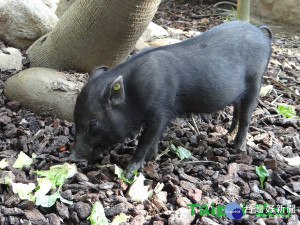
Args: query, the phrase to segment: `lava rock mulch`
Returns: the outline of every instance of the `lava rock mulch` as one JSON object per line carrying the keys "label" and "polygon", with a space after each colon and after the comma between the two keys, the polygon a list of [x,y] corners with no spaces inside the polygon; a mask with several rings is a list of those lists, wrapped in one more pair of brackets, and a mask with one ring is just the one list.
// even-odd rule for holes
{"label": "lava rock mulch", "polygon": [[[151,190],[160,182],[164,184],[163,190],[142,203],[133,202],[128,195],[128,185],[114,176],[114,167],[106,167],[99,169],[98,165],[116,164],[125,168],[137,146],[137,137],[120,144],[104,152],[102,157],[94,164],[77,163],[78,173],[72,178],[68,179],[62,188],[61,194],[65,199],[73,201],[72,205],[63,204],[58,200],[55,205],[49,208],[36,206],[34,202],[22,200],[6,185],[0,183],[0,224],[89,224],[87,217],[91,214],[92,204],[98,200],[104,205],[106,217],[110,220],[122,212],[128,216],[127,224],[153,224],[157,225],[170,224],[241,224],[294,225],[299,224],[300,210],[300,168],[288,165],[283,157],[292,158],[299,156],[300,144],[299,132],[300,120],[279,115],[276,110],[278,104],[286,104],[296,107],[296,113],[300,114],[299,102],[300,64],[299,38],[281,37],[275,34],[272,57],[262,85],[273,85],[273,90],[265,96],[260,98],[253,115],[247,139],[248,156],[241,156],[232,149],[232,138],[226,134],[232,118],[232,107],[227,107],[222,111],[211,114],[194,115],[196,128],[190,118],[178,118],[173,121],[164,133],[160,142],[160,153],[164,152],[156,161],[148,162],[143,171]],[[0,160],[5,158],[9,166],[0,172],[0,178],[8,173],[15,177],[15,182],[28,183],[36,183],[37,177],[34,170],[46,170],[51,166],[67,162],[74,140],[75,127],[71,122],[50,117],[41,117],[25,109],[18,102],[9,102],[3,94],[3,83],[7,77],[13,75],[14,71],[0,71]],[[211,6],[191,6],[187,4],[160,8],[155,17],[154,21],[164,26],[178,29],[203,31],[222,22],[224,18]],[[230,219],[226,216],[208,215],[199,216],[199,209],[195,206],[195,214],[191,216],[191,207],[186,204],[215,205],[217,212],[217,206],[225,206],[231,202],[243,203],[247,208],[246,214],[239,220]],[[254,209],[257,203],[262,207],[266,202],[272,207],[289,206],[293,210],[288,217],[255,215]],[[35,152],[38,156],[30,167],[26,166],[21,170],[12,167],[20,150],[30,155]],[[171,139],[176,146],[182,146],[192,152],[192,156],[189,160],[180,161],[173,152],[167,151]],[[265,165],[270,175],[266,180],[263,189],[255,172],[255,166]],[[202,164],[206,160],[214,162]],[[210,209],[209,214],[215,214]],[[198,15],[209,15],[204,17]]]}

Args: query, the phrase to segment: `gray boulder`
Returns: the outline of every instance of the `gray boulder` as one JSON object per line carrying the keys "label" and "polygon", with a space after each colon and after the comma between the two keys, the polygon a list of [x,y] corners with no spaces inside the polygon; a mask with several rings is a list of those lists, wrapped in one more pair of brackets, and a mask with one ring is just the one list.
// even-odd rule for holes
{"label": "gray boulder", "polygon": [[270,0],[255,0],[251,1],[251,13],[264,18],[289,25],[292,25],[299,28],[300,26],[300,0],[290,0],[286,1]]}
{"label": "gray boulder", "polygon": [[17,48],[24,49],[28,47],[36,40],[40,37],[49,32],[54,28],[56,24],[59,19],[41,0],[0,0],[0,39],[4,40],[8,45]]}
{"label": "gray boulder", "polygon": [[4,71],[11,70],[19,71],[22,70],[22,57],[21,52],[17,49],[9,47],[10,48],[6,48],[0,49],[0,70]]}
{"label": "gray boulder", "polygon": [[145,42],[150,41],[154,39],[166,37],[169,37],[170,35],[164,28],[158,25],[153,22],[149,22],[151,23],[149,24],[144,32],[141,37],[140,40],[143,40]]}
{"label": "gray boulder", "polygon": [[38,114],[46,116],[47,115],[53,116],[71,121],[73,120],[73,114],[76,98],[84,83],[76,81],[74,76],[62,73],[52,69],[44,68],[31,68],[18,73],[11,77],[5,82],[4,93],[10,101],[17,100],[24,107]]}
{"label": "gray boulder", "polygon": [[59,0],[41,0],[45,3],[44,4],[48,6],[52,12],[55,12],[57,8],[57,6],[59,2]]}
{"label": "gray boulder", "polygon": [[152,22],[147,26],[147,27],[143,34],[142,35],[137,42],[135,46],[136,49],[139,50],[146,48],[150,46],[147,42],[148,42],[155,39],[169,37],[170,35],[164,28]]}
{"label": "gray boulder", "polygon": [[170,38],[164,38],[160,39],[157,39],[153,41],[152,41],[148,44],[151,46],[157,47],[167,45],[176,44],[174,43],[179,43],[180,41],[181,40]]}

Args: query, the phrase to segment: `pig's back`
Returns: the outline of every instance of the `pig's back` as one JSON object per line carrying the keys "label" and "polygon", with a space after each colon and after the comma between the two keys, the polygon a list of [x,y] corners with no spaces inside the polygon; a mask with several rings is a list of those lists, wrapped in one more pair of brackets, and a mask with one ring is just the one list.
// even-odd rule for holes
{"label": "pig's back", "polygon": [[[178,97],[180,104],[184,109],[181,111],[198,112],[210,112],[215,111],[239,100],[246,93],[247,89],[251,89],[254,86],[260,85],[261,77],[265,71],[268,63],[271,51],[269,38],[258,28],[247,23],[241,22],[230,22],[212,29],[195,38],[176,46],[171,50],[177,58],[177,66],[181,67],[181,71],[178,75],[180,78],[181,87],[179,90]],[[186,72],[181,72],[184,67]]]}
{"label": "pig's back", "polygon": [[[245,93],[250,84],[247,80],[260,79],[266,68],[270,54],[270,40],[261,30],[250,24],[242,22],[229,22],[211,29],[198,36],[177,44],[157,48],[146,51],[133,57],[127,65],[125,70],[131,71],[129,75],[134,84],[140,84],[135,88],[130,88],[129,92],[134,92],[136,96],[141,96],[140,101],[146,98],[149,104],[163,104],[167,107],[173,107],[176,111],[183,112],[211,112],[222,108],[240,99]],[[148,90],[146,94],[144,90]]]}
{"label": "pig's back", "polygon": [[[153,58],[157,58],[156,65],[159,69],[160,76],[167,76],[168,82],[175,85],[176,99],[175,105],[178,111],[187,112],[210,112],[215,111],[239,100],[246,92],[251,85],[256,85],[260,81],[269,61],[270,53],[270,40],[260,29],[250,24],[242,22],[229,22],[216,27],[196,37],[184,42],[163,48],[158,48],[156,54],[153,50]],[[256,80],[254,84],[250,80]]]}
{"label": "pig's back", "polygon": [[180,51],[182,54],[182,60],[191,60],[198,56],[200,60],[208,61],[212,60],[215,61],[219,59],[229,62],[238,62],[247,65],[251,68],[262,64],[266,66],[268,62],[271,53],[270,40],[260,29],[248,23],[239,21],[234,21],[232,22],[228,22],[215,27],[207,31],[200,35],[178,44],[173,45],[170,51],[177,55]]}

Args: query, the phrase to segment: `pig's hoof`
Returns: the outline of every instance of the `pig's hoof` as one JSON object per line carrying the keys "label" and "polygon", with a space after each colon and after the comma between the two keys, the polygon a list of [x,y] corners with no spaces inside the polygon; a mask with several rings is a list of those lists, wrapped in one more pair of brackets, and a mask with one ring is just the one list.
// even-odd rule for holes
{"label": "pig's hoof", "polygon": [[87,163],[88,161],[86,159],[77,157],[76,155],[72,153],[69,157],[69,161],[76,163]]}
{"label": "pig's hoof", "polygon": [[144,167],[144,162],[131,162],[127,167],[125,171],[125,178],[127,179],[131,179],[134,175],[134,171],[139,169],[143,167]]}
{"label": "pig's hoof", "polygon": [[84,161],[84,160],[79,158],[73,153],[69,156],[69,160],[72,162],[77,162]]}
{"label": "pig's hoof", "polygon": [[130,179],[134,177],[134,173],[130,171],[125,171],[125,177],[126,179]]}
{"label": "pig's hoof", "polygon": [[236,153],[238,153],[242,155],[242,156],[246,156],[247,154],[246,143],[242,143],[244,144],[234,144],[234,148],[236,151]]}

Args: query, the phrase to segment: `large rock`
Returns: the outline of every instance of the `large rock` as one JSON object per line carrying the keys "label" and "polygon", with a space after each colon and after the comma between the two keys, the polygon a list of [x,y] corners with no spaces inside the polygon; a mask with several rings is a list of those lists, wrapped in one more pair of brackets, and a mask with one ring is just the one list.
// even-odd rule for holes
{"label": "large rock", "polygon": [[21,103],[22,106],[40,115],[46,115],[55,116],[61,119],[73,120],[73,114],[76,98],[83,85],[83,82],[70,81],[71,76],[52,69],[42,68],[30,68],[19,73],[11,77],[5,82],[4,93],[10,101],[15,100]]}
{"label": "large rock", "polygon": [[158,25],[153,22],[150,22],[146,29],[142,35],[140,39],[141,40],[145,42],[150,41],[157,38],[161,38],[170,36],[170,34],[162,27]]}
{"label": "large rock", "polygon": [[48,6],[52,12],[55,12],[57,8],[59,1],[60,0],[41,0],[45,3],[44,4]]}
{"label": "large rock", "polygon": [[4,40],[10,46],[18,48],[24,49],[28,47],[36,40],[40,37],[49,32],[54,28],[56,24],[59,19],[41,0],[0,0],[0,39]]}
{"label": "large rock", "polygon": [[10,48],[5,48],[0,50],[0,72],[1,70],[4,71],[11,70],[20,71],[22,68],[22,57],[21,52],[17,49],[9,47]]}
{"label": "large rock", "polygon": [[151,46],[157,47],[167,45],[169,45],[181,42],[180,40],[171,38],[164,38],[160,39],[157,39],[153,41],[152,41],[148,44]]}
{"label": "large rock", "polygon": [[160,38],[169,37],[170,35],[164,28],[152,22],[147,26],[147,27],[143,34],[142,35],[137,42],[135,46],[136,49],[139,50],[146,48],[150,46],[147,42],[151,41],[152,40]]}
{"label": "large rock", "polygon": [[251,13],[277,22],[284,23],[290,25],[294,25],[298,27],[300,27],[300,0],[287,0],[283,1],[277,0],[254,0],[252,1],[251,2]]}

